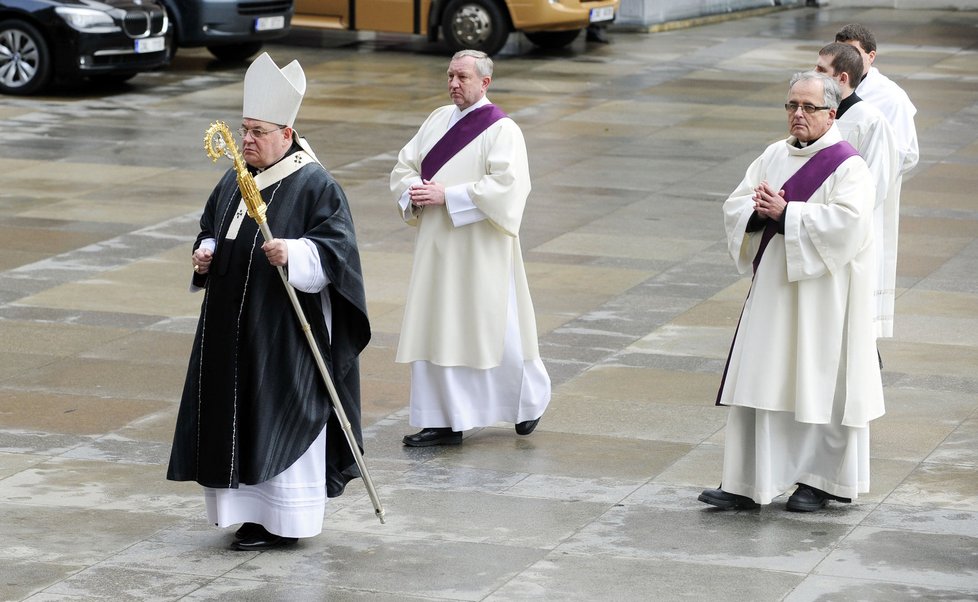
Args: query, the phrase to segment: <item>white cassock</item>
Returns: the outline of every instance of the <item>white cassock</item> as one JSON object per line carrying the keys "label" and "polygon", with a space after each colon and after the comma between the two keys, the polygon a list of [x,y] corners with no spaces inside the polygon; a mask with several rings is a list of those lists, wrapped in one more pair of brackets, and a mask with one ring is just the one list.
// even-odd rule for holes
{"label": "white cassock", "polygon": [[877,281],[874,292],[876,312],[875,321],[878,337],[893,337],[893,327],[899,223],[899,188],[895,182],[900,176],[899,153],[894,134],[885,116],[873,105],[863,100],[850,106],[836,121],[843,138],[857,149],[873,175],[876,188],[873,223],[877,262]]}
{"label": "white cassock", "polygon": [[[288,469],[264,482],[254,485],[240,484],[237,489],[204,487],[204,497],[209,522],[221,528],[246,522],[261,524],[270,533],[284,537],[306,538],[321,534],[327,498],[326,485],[326,431],[325,426],[312,444]],[[323,271],[315,245],[303,239],[286,241],[288,248],[288,282],[297,290],[308,293],[320,292],[323,302],[325,323],[328,330],[332,330],[329,294],[326,288],[329,283]],[[199,247],[214,250],[214,239],[205,239]]]}
{"label": "white cassock", "polygon": [[463,116],[489,103],[485,98],[463,111],[451,105],[435,110],[399,154],[398,163],[391,175],[391,185],[404,220],[419,227],[411,279],[397,356],[399,363],[411,363],[410,424],[423,428],[448,427],[458,431],[504,422],[517,423],[541,417],[551,398],[551,382],[539,355],[535,319],[517,234],[530,185],[525,146],[519,127],[508,117],[497,121],[453,157],[431,179],[446,186],[446,207],[430,206],[419,212],[410,205],[409,187],[420,182],[420,163],[427,152]]}
{"label": "white cassock", "polygon": [[[785,235],[772,238],[756,271],[734,340],[718,402],[728,407],[722,489],[765,504],[797,483],[804,483],[841,497],[855,498],[869,488],[869,422],[884,413],[882,386],[877,358],[873,320],[873,290],[875,259],[872,230],[875,193],[872,176],[861,157],[850,157],[835,170],[807,202],[791,202],[786,210]],[[753,189],[766,179],[776,190],[818,151],[842,139],[835,124],[824,136],[804,149],[793,147],[794,137],[772,144],[750,166],[744,179],[722,206],[729,249],[740,273],[750,272],[762,232],[745,232],[753,211]]]}
{"label": "white cassock", "polygon": [[[897,247],[896,229],[898,225],[903,176],[918,164],[919,158],[919,148],[914,119],[917,110],[904,90],[874,67],[872,66],[855,91],[860,98],[879,109],[890,124],[898,153],[898,172],[887,195],[891,205],[890,210],[896,212],[886,217],[886,228],[893,231],[892,244],[890,239],[885,239],[880,251],[884,268],[884,288],[891,282],[895,290],[895,279]],[[888,308],[889,319],[884,319],[880,324],[879,337],[893,337],[893,304],[881,306],[883,313]],[[888,277],[892,271],[892,278]]]}

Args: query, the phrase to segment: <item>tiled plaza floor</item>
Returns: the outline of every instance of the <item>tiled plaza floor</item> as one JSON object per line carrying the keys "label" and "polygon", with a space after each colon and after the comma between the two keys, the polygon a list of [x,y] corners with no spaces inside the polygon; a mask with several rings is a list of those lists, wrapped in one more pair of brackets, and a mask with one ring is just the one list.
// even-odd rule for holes
{"label": "tiled plaza floor", "polygon": [[[521,124],[529,146],[534,187],[521,233],[545,359],[555,384],[552,405],[534,435],[518,439],[508,424],[467,433],[462,447],[405,450],[408,369],[393,363],[414,238],[395,213],[386,185],[397,152],[432,108],[446,102],[443,53],[415,39],[307,34],[267,47],[280,65],[298,56],[311,82],[297,123],[350,196],[360,238],[374,338],[363,359],[365,456],[387,511],[387,525],[377,522],[361,482],[329,504],[323,533],[288,550],[248,553],[229,551],[230,532],[207,526],[198,487],[164,480],[169,444],[200,298],[187,293],[189,253],[202,203],[226,165],[213,166],[201,151],[202,132],[213,119],[239,120],[244,66],[216,66],[205,51],[181,51],[171,70],[137,77],[123,89],[66,91],[36,99],[4,98],[0,104],[0,434],[0,600],[672,600],[961,600],[978,598],[978,33],[978,13],[803,8],[657,34],[614,33],[608,47],[577,41],[568,51],[543,53],[514,37],[499,59],[490,97]],[[768,141],[787,135],[783,104],[788,76],[814,64],[816,51],[852,20],[871,26],[882,42],[878,65],[906,89],[916,104],[922,161],[903,185],[896,337],[881,343],[888,412],[872,426],[872,490],[853,504],[806,516],[784,511],[784,497],[758,512],[716,512],[695,501],[697,493],[719,481],[725,411],[711,404],[746,288],[725,251],[719,205]]]}

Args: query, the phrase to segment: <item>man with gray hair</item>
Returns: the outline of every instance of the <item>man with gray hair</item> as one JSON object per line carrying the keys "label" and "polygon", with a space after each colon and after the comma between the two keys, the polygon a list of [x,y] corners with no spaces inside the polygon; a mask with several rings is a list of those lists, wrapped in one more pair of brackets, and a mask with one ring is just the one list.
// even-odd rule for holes
{"label": "man with gray hair", "polygon": [[[193,271],[191,290],[204,293],[175,430],[167,478],[176,481],[195,481],[203,486],[208,522],[221,528],[239,524],[231,548],[251,552],[291,545],[321,532],[327,499],[341,495],[349,481],[361,475],[337,414],[330,406],[327,388],[305,334],[310,333],[323,355],[357,444],[361,444],[359,356],[371,337],[354,224],[345,193],[293,126],[306,89],[305,73],[297,60],[280,69],[266,52],[254,61],[245,74],[241,130],[242,156],[267,207],[266,217],[277,238],[266,241],[255,219],[247,218],[235,168],[228,169],[207,200],[190,258]],[[305,325],[298,319],[278,269],[283,268],[308,321]]]}
{"label": "man with gray hair", "polygon": [[787,510],[809,512],[823,508],[830,500],[847,503],[869,489],[869,422],[884,413],[881,377],[877,360],[873,320],[874,244],[873,231],[874,181],[863,159],[841,135],[834,121],[841,94],[835,80],[814,71],[793,76],[785,105],[790,137],[770,145],[750,166],[743,180],[722,206],[729,251],[741,273],[753,270],[753,277],[721,381],[716,404],[729,407],[725,436],[724,461],[720,488],[702,491],[698,500],[723,509],[754,509],[798,485],[786,503]]}
{"label": "man with gray hair", "polygon": [[482,52],[464,49],[453,56],[448,69],[448,90],[453,104],[436,109],[401,151],[389,181],[399,213],[406,223],[417,227],[416,248],[396,361],[411,364],[410,423],[422,431],[404,437],[403,444],[413,447],[461,444],[463,431],[502,422],[515,423],[518,435],[530,435],[550,401],[551,383],[539,354],[535,317],[520,248],[519,230],[530,187],[527,153],[521,129],[485,96],[492,79],[492,60]]}

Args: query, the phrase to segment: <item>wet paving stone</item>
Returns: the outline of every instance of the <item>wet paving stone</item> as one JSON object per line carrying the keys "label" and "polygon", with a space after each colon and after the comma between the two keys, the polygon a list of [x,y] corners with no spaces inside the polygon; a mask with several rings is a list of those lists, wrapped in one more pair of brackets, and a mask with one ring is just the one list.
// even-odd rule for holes
{"label": "wet paving stone", "polygon": [[[361,481],[328,503],[323,533],[289,549],[257,554],[230,551],[231,532],[208,526],[199,486],[164,480],[172,431],[201,298],[189,293],[190,253],[203,203],[228,164],[213,164],[202,152],[202,133],[213,120],[238,121],[245,64],[219,64],[203,49],[182,49],[169,69],[140,75],[121,87],[61,89],[39,98],[4,97],[0,113],[0,429],[0,516],[8,537],[0,555],[0,599],[7,600],[672,600],[975,599],[978,595],[978,375],[978,203],[978,60],[978,10],[929,11],[811,7],[775,10],[673,31],[637,33],[612,30],[609,46],[577,41],[562,52],[540,51],[515,34],[498,57],[490,97],[521,124],[528,146],[533,187],[520,235],[538,320],[541,354],[554,382],[553,401],[533,435],[520,438],[507,423],[470,431],[456,448],[405,449],[409,371],[394,360],[415,237],[395,213],[386,182],[398,151],[432,109],[446,103],[443,48],[416,37],[299,31],[265,47],[280,64],[298,58],[310,84],[296,124],[349,195],[362,253],[374,337],[362,360],[365,456],[387,512],[387,525],[378,524]],[[716,512],[695,499],[720,478],[726,412],[712,403],[749,282],[729,259],[719,206],[768,142],[785,136],[783,94],[790,74],[807,68],[842,24],[857,21],[870,25],[881,42],[877,65],[907,90],[916,105],[921,162],[903,183],[895,338],[880,341],[888,412],[873,425],[871,491],[850,504],[802,515],[784,511],[784,495],[760,511]]]}

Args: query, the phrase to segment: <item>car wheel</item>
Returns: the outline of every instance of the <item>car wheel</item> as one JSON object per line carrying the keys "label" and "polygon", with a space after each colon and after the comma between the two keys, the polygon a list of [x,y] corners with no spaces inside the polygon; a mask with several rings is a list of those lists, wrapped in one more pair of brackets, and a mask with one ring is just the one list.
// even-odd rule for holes
{"label": "car wheel", "polygon": [[534,44],[542,48],[551,49],[555,49],[562,48],[572,43],[580,35],[580,29],[575,30],[557,31],[525,32],[525,36]]}
{"label": "car wheel", "polygon": [[47,43],[39,31],[29,23],[15,19],[0,21],[0,93],[26,95],[42,90],[49,82],[52,74],[51,57]]}
{"label": "car wheel", "polygon": [[169,9],[167,8],[169,24],[171,35],[170,40],[166,47],[166,64],[168,65],[172,64],[178,49],[180,41],[175,21]]}
{"label": "car wheel", "polygon": [[480,50],[491,56],[496,53],[505,45],[510,29],[508,22],[497,4],[492,0],[452,0],[446,7],[442,21],[441,30],[448,46],[454,52],[465,49]]}
{"label": "car wheel", "polygon": [[233,62],[241,62],[246,60],[261,50],[262,46],[262,42],[246,42],[242,43],[216,46],[207,46],[208,50],[219,60]]}

